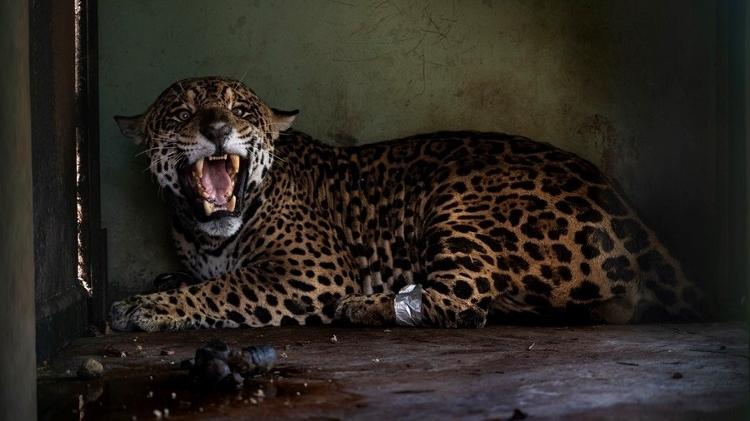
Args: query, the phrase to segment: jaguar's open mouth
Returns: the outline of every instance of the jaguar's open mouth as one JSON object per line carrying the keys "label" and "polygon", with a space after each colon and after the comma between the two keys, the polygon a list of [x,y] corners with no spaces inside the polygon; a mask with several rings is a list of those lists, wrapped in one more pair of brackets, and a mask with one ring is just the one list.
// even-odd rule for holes
{"label": "jaguar's open mouth", "polygon": [[205,157],[198,160],[194,163],[182,168],[180,179],[188,200],[191,201],[196,215],[199,220],[204,220],[227,216],[238,216],[243,194],[247,164],[247,160],[237,155],[224,154]]}

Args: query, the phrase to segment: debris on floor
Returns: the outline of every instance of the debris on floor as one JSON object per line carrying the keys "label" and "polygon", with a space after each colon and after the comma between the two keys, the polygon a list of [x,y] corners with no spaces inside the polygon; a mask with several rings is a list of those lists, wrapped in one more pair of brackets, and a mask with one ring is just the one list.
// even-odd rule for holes
{"label": "debris on floor", "polygon": [[102,356],[107,357],[127,358],[127,353],[123,350],[115,347],[111,345],[106,345],[102,350],[101,352]]}
{"label": "debris on floor", "polygon": [[81,365],[77,372],[77,376],[81,379],[91,379],[102,376],[103,371],[103,366],[100,362],[93,358],[89,358]]}
{"label": "debris on floor", "polygon": [[241,349],[237,348],[233,349],[221,341],[215,340],[197,350],[191,367],[189,363],[184,365],[190,366],[190,376],[205,386],[226,389],[238,389],[242,388],[245,378],[268,372],[275,365],[277,358],[277,354],[272,346],[250,346]]}

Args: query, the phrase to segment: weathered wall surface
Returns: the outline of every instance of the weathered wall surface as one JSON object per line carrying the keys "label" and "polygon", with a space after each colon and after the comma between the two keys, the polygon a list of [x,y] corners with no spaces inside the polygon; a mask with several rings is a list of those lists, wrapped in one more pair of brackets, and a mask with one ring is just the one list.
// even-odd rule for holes
{"label": "weathered wall surface", "polygon": [[0,351],[0,418],[10,420],[31,420],[36,418],[35,306],[34,295],[34,262],[32,209],[31,138],[29,77],[29,33],[27,1],[5,1],[0,2],[0,49],[4,56],[4,63],[0,68],[0,146],[0,154],[3,158],[5,176],[0,178],[0,214],[4,220],[0,227],[0,321],[0,337],[3,341]]}
{"label": "weathered wall surface", "polygon": [[718,283],[714,275],[720,271],[718,238],[711,220],[716,217],[715,200],[721,161],[717,155],[715,39],[716,10],[713,2],[478,1],[259,1],[223,0],[116,1],[100,1],[102,169],[103,220],[109,231],[110,277],[113,298],[142,290],[155,274],[177,267],[169,249],[167,215],[146,172],[146,159],[134,157],[140,150],[119,135],[111,115],[140,113],[167,85],[179,78],[215,74],[241,78],[272,106],[302,110],[296,127],[335,144],[365,143],[414,133],[444,129],[471,129],[510,132],[549,142],[588,158],[618,179],[634,204],[683,261],[692,277]]}

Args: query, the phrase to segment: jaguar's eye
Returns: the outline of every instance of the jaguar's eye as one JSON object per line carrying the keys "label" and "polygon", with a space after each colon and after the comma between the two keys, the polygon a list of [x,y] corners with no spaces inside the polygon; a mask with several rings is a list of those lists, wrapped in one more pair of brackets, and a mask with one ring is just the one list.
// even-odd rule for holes
{"label": "jaguar's eye", "polygon": [[184,110],[184,111],[179,112],[177,116],[180,121],[185,121],[190,118],[191,114],[189,111]]}
{"label": "jaguar's eye", "polygon": [[236,116],[241,117],[245,114],[245,109],[242,107],[236,107],[232,109],[232,113]]}

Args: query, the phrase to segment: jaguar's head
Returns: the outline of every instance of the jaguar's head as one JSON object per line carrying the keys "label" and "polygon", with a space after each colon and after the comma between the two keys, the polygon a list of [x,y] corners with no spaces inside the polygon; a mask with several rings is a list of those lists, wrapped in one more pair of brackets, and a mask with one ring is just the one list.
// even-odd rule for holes
{"label": "jaguar's head", "polygon": [[150,160],[150,170],[162,188],[170,192],[180,207],[194,219],[200,229],[211,236],[232,236],[242,225],[242,212],[246,204],[245,194],[253,184],[258,185],[272,164],[274,144],[280,132],[289,128],[298,111],[285,112],[268,107],[254,93],[240,81],[216,77],[205,77],[178,81],[165,90],[143,114],[130,117],[115,116],[115,119],[124,135],[145,146]]}

